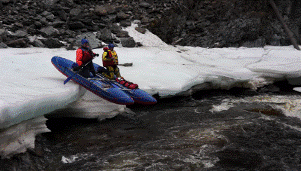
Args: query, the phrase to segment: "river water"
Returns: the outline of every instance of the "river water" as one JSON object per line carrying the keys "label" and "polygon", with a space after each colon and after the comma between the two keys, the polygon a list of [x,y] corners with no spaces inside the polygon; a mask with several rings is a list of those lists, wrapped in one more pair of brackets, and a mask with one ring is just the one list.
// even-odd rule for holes
{"label": "river water", "polygon": [[280,85],[267,87],[255,92],[243,89],[200,91],[189,97],[177,97],[166,99],[158,99],[158,104],[151,106],[128,106],[129,110],[112,118],[99,121],[95,119],[55,118],[48,118],[47,125],[51,132],[41,134],[36,137],[35,149],[22,154],[17,155],[10,159],[0,159],[1,170],[99,170],[186,170],[203,170],[207,171],[230,170],[301,170],[301,122],[299,118],[301,114],[301,94],[293,91],[285,84]]}

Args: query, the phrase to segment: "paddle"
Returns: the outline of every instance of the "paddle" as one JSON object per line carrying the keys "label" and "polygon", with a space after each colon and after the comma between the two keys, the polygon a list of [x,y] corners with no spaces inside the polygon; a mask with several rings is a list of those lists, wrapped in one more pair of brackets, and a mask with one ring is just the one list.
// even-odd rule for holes
{"label": "paddle", "polygon": [[[72,75],[67,78],[64,82],[65,85],[68,81],[70,81],[74,75],[79,73],[82,69],[90,63],[94,58],[93,58],[85,64],[78,67],[80,68],[78,68],[79,70],[75,72],[76,73]],[[97,57],[100,55],[98,54],[94,55]]]}
{"label": "paddle", "polygon": [[67,78],[64,82],[65,85],[68,81],[70,81],[74,75],[79,73],[82,69],[90,63],[93,59],[91,60],[84,65],[82,65],[80,66],[78,71],[74,72],[76,73],[72,75]]}

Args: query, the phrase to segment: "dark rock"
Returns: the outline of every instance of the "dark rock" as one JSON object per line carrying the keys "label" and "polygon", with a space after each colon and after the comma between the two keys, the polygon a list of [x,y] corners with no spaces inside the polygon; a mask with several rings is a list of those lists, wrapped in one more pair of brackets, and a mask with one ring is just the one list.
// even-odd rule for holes
{"label": "dark rock", "polygon": [[123,47],[135,47],[136,46],[136,42],[134,41],[133,37],[128,37],[130,38],[121,38],[121,43]]}
{"label": "dark rock", "polygon": [[95,34],[91,32],[86,32],[88,33],[84,33],[76,37],[76,42],[75,42],[76,44],[75,45],[79,46],[81,45],[81,41],[83,38],[88,39],[90,46],[92,49],[101,47],[102,46],[101,41],[97,38]]}
{"label": "dark rock", "polygon": [[34,24],[37,29],[43,28],[41,27],[43,26],[41,22],[37,21],[35,21]]}
{"label": "dark rock", "polygon": [[1,42],[0,45],[0,49],[7,48],[8,47],[5,43]]}
{"label": "dark rock", "polygon": [[144,45],[140,42],[136,42],[137,46],[140,47]]}
{"label": "dark rock", "polygon": [[145,28],[137,27],[136,26],[135,30],[143,34],[145,34],[146,30]]}
{"label": "dark rock", "polygon": [[27,39],[23,38],[20,39],[14,40],[13,40],[6,42],[7,46],[17,48],[21,48],[28,47]]}
{"label": "dark rock", "polygon": [[111,30],[104,28],[106,29],[104,29],[97,33],[97,38],[105,42],[112,42],[113,39]]}
{"label": "dark rock", "polygon": [[47,26],[49,27],[45,27],[40,30],[40,32],[41,32],[43,36],[47,37],[51,37],[56,36],[59,34],[59,31],[52,26]]}
{"label": "dark rock", "polygon": [[231,148],[227,148],[223,150],[216,153],[217,157],[221,160],[218,162],[222,165],[234,166],[238,167],[255,168],[261,165],[263,161],[263,157],[259,154],[253,151],[241,149]]}
{"label": "dark rock", "polygon": [[0,29],[0,41],[3,42],[1,41],[6,41],[7,36],[8,34],[7,30],[3,29]]}
{"label": "dark rock", "polygon": [[108,10],[107,12],[108,9],[104,6],[100,6],[98,4],[95,8],[94,12],[98,15],[103,16],[108,14]]}
{"label": "dark rock", "polygon": [[118,25],[115,23],[111,25],[110,28],[111,32],[115,34],[116,34],[122,30],[122,27]]}
{"label": "dark rock", "polygon": [[11,34],[11,36],[20,38],[25,37],[29,34],[25,31],[21,30],[17,30],[16,32]]}
{"label": "dark rock", "polygon": [[79,8],[73,8],[75,9],[71,9],[70,14],[72,16],[77,16],[83,11]]}
{"label": "dark rock", "polygon": [[96,6],[94,11],[96,15],[103,16],[108,14],[112,14],[116,13],[116,8],[114,6],[110,5],[104,5],[100,6],[98,5]]}
{"label": "dark rock", "polygon": [[55,18],[56,17],[52,14],[49,15],[48,14],[45,18],[50,21],[53,21]]}
{"label": "dark rock", "polygon": [[117,13],[117,19],[122,20],[130,18],[130,15],[125,13],[122,11],[121,11]]}
{"label": "dark rock", "polygon": [[60,10],[56,12],[58,16],[61,20],[66,21],[68,17],[68,15],[64,10]]}
{"label": "dark rock", "polygon": [[76,22],[72,22],[68,23],[68,26],[70,30],[76,30],[85,28],[85,26],[82,22],[78,21],[74,21]]}
{"label": "dark rock", "polygon": [[120,26],[125,27],[131,26],[131,21],[129,20],[123,20],[120,22]]}
{"label": "dark rock", "polygon": [[60,20],[57,20],[52,23],[53,27],[57,28],[61,28],[62,26],[66,24],[66,23]]}
{"label": "dark rock", "polygon": [[45,45],[41,42],[43,41],[41,41],[36,37],[38,36],[31,36],[27,37],[29,38],[30,45],[31,44],[35,47],[45,47]]}
{"label": "dark rock", "polygon": [[150,8],[151,6],[152,5],[146,2],[142,2],[138,5],[141,7],[146,8]]}
{"label": "dark rock", "polygon": [[11,2],[13,2],[13,0],[1,0],[2,4],[7,4]]}
{"label": "dark rock", "polygon": [[244,47],[250,47],[248,48],[255,47],[264,47],[266,44],[265,40],[261,38],[258,39],[254,41],[251,41],[245,42],[241,45]]}
{"label": "dark rock", "polygon": [[127,31],[124,31],[122,30],[120,31],[115,35],[120,38],[130,37]]}
{"label": "dark rock", "polygon": [[59,39],[53,38],[49,38],[47,39],[43,39],[41,40],[43,43],[47,48],[60,48],[64,46],[65,45],[58,40]]}

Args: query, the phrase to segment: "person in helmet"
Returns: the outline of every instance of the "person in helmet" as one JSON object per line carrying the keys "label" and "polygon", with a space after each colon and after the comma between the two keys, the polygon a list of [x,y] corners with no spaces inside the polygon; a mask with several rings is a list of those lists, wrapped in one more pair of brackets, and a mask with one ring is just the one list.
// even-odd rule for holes
{"label": "person in helmet", "polygon": [[108,47],[104,47],[103,49],[104,51],[102,57],[103,65],[107,70],[107,71],[102,73],[103,75],[112,80],[113,80],[116,75],[117,78],[121,78],[120,72],[118,66],[118,57],[116,51],[114,50],[114,46],[113,44],[109,44]]}
{"label": "person in helmet", "polygon": [[76,52],[76,62],[78,66],[74,68],[75,71],[80,70],[78,69],[82,68],[79,73],[81,75],[87,78],[90,77],[90,72],[92,73],[95,78],[96,74],[92,61],[92,60],[95,56],[99,56],[100,55],[95,53],[90,49],[89,45],[89,41],[86,39],[82,39],[81,42],[81,47],[78,48]]}

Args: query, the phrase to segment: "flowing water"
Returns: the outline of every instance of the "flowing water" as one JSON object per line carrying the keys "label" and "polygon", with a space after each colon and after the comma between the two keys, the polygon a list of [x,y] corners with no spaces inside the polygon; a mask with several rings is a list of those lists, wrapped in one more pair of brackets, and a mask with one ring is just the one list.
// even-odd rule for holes
{"label": "flowing water", "polygon": [[208,171],[221,170],[301,170],[301,123],[300,119],[301,113],[301,94],[289,90],[273,92],[269,90],[260,92],[254,92],[242,89],[234,89],[227,91],[216,90],[206,91],[201,91],[189,97],[176,97],[169,99],[159,99],[158,104],[151,106],[128,106],[132,112],[127,111],[114,117],[100,121],[95,119],[57,118],[48,118],[47,125],[51,132],[41,134],[37,136],[35,149],[8,159],[0,160],[2,170],[117,170],[204,170]]}

